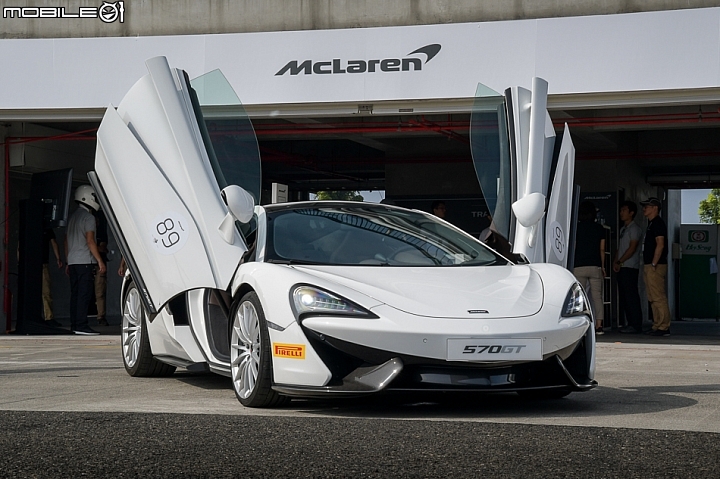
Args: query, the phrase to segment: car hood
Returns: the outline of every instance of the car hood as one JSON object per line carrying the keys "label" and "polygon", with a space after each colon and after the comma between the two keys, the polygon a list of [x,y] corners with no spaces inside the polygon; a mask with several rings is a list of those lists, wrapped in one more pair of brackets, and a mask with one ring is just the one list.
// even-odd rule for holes
{"label": "car hood", "polygon": [[419,316],[453,318],[506,318],[530,316],[537,313],[543,305],[543,285],[540,276],[529,267],[524,265],[447,267],[325,266],[303,266],[293,267],[310,275],[343,285],[399,310]]}

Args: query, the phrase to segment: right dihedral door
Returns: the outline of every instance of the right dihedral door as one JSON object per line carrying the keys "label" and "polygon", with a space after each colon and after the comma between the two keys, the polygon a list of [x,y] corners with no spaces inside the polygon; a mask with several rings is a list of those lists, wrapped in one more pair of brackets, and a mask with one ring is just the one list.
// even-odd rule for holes
{"label": "right dihedral door", "polygon": [[567,125],[565,125],[556,168],[551,187],[546,216],[546,262],[556,264],[567,268],[569,259],[571,222],[573,221],[573,201],[574,179],[575,151]]}
{"label": "right dihedral door", "polygon": [[503,96],[482,85],[478,85],[471,117],[470,132],[471,150],[475,169],[492,221],[491,229],[511,241],[513,253],[523,254],[530,262],[549,262],[567,267],[574,184],[574,148],[566,128],[555,173],[551,179],[555,141],[555,131],[546,107],[548,86],[544,80],[535,77],[532,82],[532,90],[516,87],[509,88]]}
{"label": "right dihedral door", "polygon": [[510,142],[506,112],[505,97],[480,83],[477,88],[470,123],[470,141],[473,164],[491,220],[489,228],[506,239],[511,239],[513,229],[511,205],[514,197],[514,170],[511,159]]}
{"label": "right dihedral door", "polygon": [[[512,223],[513,227],[511,239],[515,253],[522,253],[531,262],[546,262],[545,224],[546,202],[549,188],[555,140],[555,134],[551,119],[547,111],[547,99],[548,85],[546,81],[540,78],[532,78],[532,90],[516,87],[510,88],[506,95],[511,145],[512,164],[516,172],[514,185],[515,187],[512,207],[514,215]],[[526,214],[519,215],[520,210]]]}

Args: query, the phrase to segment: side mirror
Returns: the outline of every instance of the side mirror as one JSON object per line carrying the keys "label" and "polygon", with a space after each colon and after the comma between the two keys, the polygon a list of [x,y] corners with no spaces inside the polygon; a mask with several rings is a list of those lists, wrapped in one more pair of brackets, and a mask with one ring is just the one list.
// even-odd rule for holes
{"label": "side mirror", "polygon": [[248,192],[241,187],[236,185],[230,185],[222,190],[221,195],[228,208],[228,212],[238,221],[244,224],[249,222],[252,218],[254,211],[254,199]]}
{"label": "side mirror", "polygon": [[519,223],[525,227],[530,227],[538,223],[545,213],[545,205],[546,199],[544,195],[538,192],[535,192],[528,195],[512,204],[512,209]]}
{"label": "side mirror", "polygon": [[221,196],[228,209],[228,213],[223,220],[218,229],[224,240],[229,244],[233,244],[235,236],[235,220],[244,224],[248,223],[252,219],[254,211],[254,199],[248,192],[239,186],[235,185],[230,185],[222,190]]}

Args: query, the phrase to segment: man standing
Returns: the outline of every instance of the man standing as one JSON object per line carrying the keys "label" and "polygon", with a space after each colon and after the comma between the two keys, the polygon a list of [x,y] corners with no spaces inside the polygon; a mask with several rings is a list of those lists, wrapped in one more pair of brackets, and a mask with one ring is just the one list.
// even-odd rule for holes
{"label": "man standing", "polygon": [[100,273],[106,273],[106,268],[97,247],[95,236],[96,226],[96,220],[90,212],[99,210],[100,206],[95,195],[94,189],[88,185],[81,185],[75,192],[75,200],[78,204],[78,208],[71,217],[68,223],[65,241],[65,252],[67,260],[66,271],[70,278],[71,292],[70,317],[71,323],[71,331],[80,335],[95,335],[100,334],[89,327],[87,314],[90,301],[94,294],[94,274],[96,264]]}
{"label": "man standing", "polygon": [[51,282],[49,268],[49,250],[51,246],[57,263],[57,268],[62,268],[63,263],[60,257],[59,249],[54,232],[52,228],[46,228],[43,233],[42,270],[42,297],[44,313],[44,317],[47,325],[57,327],[61,324],[54,319],[53,310],[53,304],[51,292]]}
{"label": "man standing", "polygon": [[657,197],[651,197],[641,203],[644,215],[649,221],[646,231],[643,248],[644,276],[648,300],[650,302],[653,315],[653,328],[647,333],[655,336],[670,336],[670,324],[671,320],[666,291],[665,280],[667,273],[667,225],[659,215],[661,203]]}
{"label": "man standing", "polygon": [[431,207],[432,213],[436,216],[442,219],[445,219],[446,213],[446,205],[444,201],[440,200],[436,200],[432,202]]}
{"label": "man standing", "polygon": [[603,278],[605,277],[605,230],[603,226],[596,222],[597,210],[593,203],[589,201],[584,201],[579,205],[578,214],[578,221],[576,231],[576,243],[573,273],[580,284],[586,289],[588,284],[592,302],[596,335],[604,334],[603,322],[604,322]]}
{"label": "man standing", "polygon": [[638,291],[638,280],[640,263],[638,246],[643,231],[634,221],[637,210],[636,204],[631,201],[625,201],[620,205],[619,216],[624,225],[620,228],[618,248],[613,265],[613,269],[617,274],[617,278],[620,308],[620,319],[624,315],[627,323],[626,327],[620,329],[620,333],[642,333],[642,313],[640,299]]}

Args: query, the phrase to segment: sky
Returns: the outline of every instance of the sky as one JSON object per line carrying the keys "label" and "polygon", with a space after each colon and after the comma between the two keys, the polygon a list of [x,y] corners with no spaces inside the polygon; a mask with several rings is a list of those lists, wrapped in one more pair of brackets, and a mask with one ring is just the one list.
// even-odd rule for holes
{"label": "sky", "polygon": [[363,196],[365,202],[371,202],[378,203],[384,199],[385,195],[385,191],[383,189],[378,191],[362,191],[358,192]]}
{"label": "sky", "polygon": [[700,223],[698,211],[699,203],[702,200],[706,199],[711,190],[709,189],[695,189],[691,190],[681,190],[681,224],[695,224]]}

